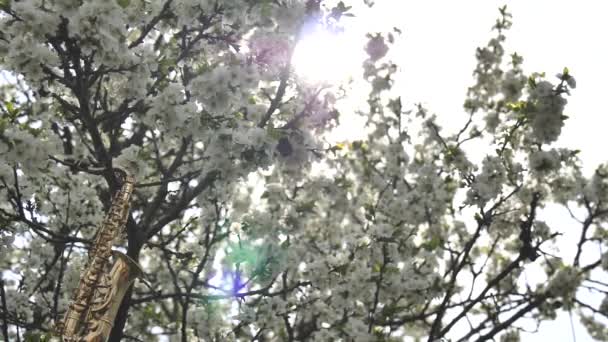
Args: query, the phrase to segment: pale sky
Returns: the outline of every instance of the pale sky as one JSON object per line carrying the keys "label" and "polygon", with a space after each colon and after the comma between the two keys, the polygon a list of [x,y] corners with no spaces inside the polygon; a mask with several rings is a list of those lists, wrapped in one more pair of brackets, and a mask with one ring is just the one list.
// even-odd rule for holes
{"label": "pale sky", "polygon": [[[423,103],[430,112],[438,114],[439,122],[447,127],[464,123],[467,117],[462,107],[467,87],[473,84],[472,72],[475,66],[475,49],[486,44],[495,34],[490,30],[499,14],[498,8],[506,3],[513,16],[513,27],[507,32],[506,55],[515,52],[524,57],[523,69],[527,72],[545,72],[550,78],[567,67],[578,82],[569,99],[565,112],[569,117],[557,145],[582,150],[579,155],[583,162],[585,175],[590,176],[598,164],[608,159],[604,149],[607,122],[604,101],[608,96],[604,93],[608,76],[608,49],[606,45],[608,1],[565,1],[561,0],[503,1],[488,0],[446,1],[429,0],[423,1],[377,0],[375,6],[353,20],[355,24],[350,33],[355,41],[366,31],[388,32],[395,26],[403,32],[399,43],[393,48],[391,58],[400,66],[400,75],[395,88],[406,104]],[[334,65],[324,67],[316,73],[331,78],[331,70],[339,72],[352,67],[356,75],[360,75],[360,47],[349,43],[346,38],[340,45],[336,42],[325,42],[303,53],[303,73],[310,73],[323,63],[319,59],[319,49],[324,50],[324,62]],[[594,341],[574,316],[572,325],[568,313],[563,313],[554,321],[542,323],[538,334],[522,334],[522,341],[574,341],[573,330],[577,342]],[[543,213],[548,224],[556,224],[565,234],[563,238],[567,241],[578,236],[578,228],[568,230],[568,225],[575,223],[563,211],[549,207]],[[351,125],[347,125],[336,140],[346,139],[354,133]],[[574,251],[564,247],[561,251],[565,258]],[[593,304],[602,297],[589,297],[587,301]]]}

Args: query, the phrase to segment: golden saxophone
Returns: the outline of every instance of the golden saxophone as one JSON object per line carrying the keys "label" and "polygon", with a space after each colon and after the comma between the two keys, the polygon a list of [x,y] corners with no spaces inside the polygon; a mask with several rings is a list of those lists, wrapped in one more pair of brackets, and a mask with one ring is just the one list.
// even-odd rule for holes
{"label": "golden saxophone", "polygon": [[117,311],[126,292],[136,278],[140,277],[143,273],[139,265],[125,254],[112,250],[113,242],[124,230],[129,213],[130,201],[134,186],[134,178],[128,173],[120,169],[113,169],[121,182],[121,187],[114,195],[110,208],[97,232],[95,240],[89,253],[88,263],[83,272],[70,304],[62,321],[57,323],[57,332],[65,342],[106,342],[112,329]]}

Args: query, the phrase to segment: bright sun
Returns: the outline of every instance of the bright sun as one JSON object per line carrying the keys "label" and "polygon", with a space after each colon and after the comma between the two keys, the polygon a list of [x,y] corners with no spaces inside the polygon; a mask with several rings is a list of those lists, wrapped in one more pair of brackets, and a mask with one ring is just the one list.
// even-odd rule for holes
{"label": "bright sun", "polygon": [[296,46],[292,60],[292,63],[298,75],[303,78],[315,82],[325,82],[334,84],[346,81],[351,77],[361,70],[361,54],[362,48],[356,46],[356,39],[346,32],[337,33],[331,32],[322,28],[316,28],[305,33]]}

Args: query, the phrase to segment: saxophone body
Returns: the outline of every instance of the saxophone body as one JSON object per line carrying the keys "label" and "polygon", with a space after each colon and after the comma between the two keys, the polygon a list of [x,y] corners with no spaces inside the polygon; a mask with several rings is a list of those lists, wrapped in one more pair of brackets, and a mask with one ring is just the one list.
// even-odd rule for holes
{"label": "saxophone body", "polygon": [[115,169],[122,182],[120,190],[115,193],[109,210],[102,224],[98,230],[95,240],[89,253],[88,263],[81,276],[78,286],[75,290],[72,301],[69,305],[63,320],[57,324],[57,329],[64,342],[106,342],[109,336],[119,307],[126,292],[135,280],[143,274],[139,265],[125,254],[111,250],[115,239],[122,234],[129,214],[130,200],[134,186],[134,180],[132,176],[123,170]]}

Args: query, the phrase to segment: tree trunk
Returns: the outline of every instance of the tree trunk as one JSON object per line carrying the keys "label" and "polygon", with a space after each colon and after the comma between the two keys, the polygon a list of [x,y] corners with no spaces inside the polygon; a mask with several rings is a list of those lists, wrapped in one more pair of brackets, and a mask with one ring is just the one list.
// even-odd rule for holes
{"label": "tree trunk", "polygon": [[131,285],[127,292],[126,292],[115,319],[113,328],[109,337],[108,342],[118,342],[122,339],[123,333],[126,323],[128,316],[128,312],[130,308],[130,302],[133,290],[133,285]]}

